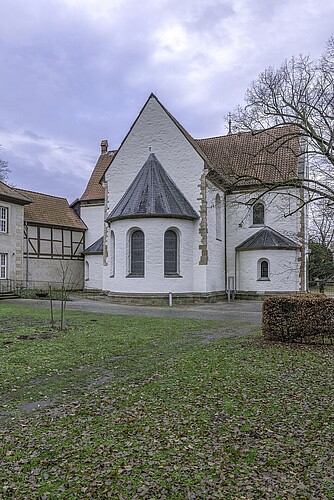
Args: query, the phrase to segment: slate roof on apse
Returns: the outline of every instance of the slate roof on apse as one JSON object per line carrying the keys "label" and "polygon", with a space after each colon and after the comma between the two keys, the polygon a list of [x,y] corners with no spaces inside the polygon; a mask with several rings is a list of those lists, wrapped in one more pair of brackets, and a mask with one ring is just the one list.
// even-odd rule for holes
{"label": "slate roof on apse", "polygon": [[293,249],[300,248],[300,245],[294,241],[269,227],[265,227],[247,239],[238,246],[237,245],[236,250],[271,249]]}
{"label": "slate roof on apse", "polygon": [[100,238],[91,245],[83,252],[82,253],[86,255],[92,255],[103,254],[103,236]]}
{"label": "slate roof on apse", "polygon": [[154,153],[151,153],[143,166],[121,199],[108,216],[107,221],[111,221],[124,218],[152,216],[163,217],[169,217],[189,219],[199,219],[198,215],[182,193],[164,169]]}

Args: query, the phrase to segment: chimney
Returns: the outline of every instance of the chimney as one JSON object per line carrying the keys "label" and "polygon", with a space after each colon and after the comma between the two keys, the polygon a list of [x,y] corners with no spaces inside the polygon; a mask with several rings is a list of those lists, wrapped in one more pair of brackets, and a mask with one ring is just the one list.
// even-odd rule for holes
{"label": "chimney", "polygon": [[108,140],[102,140],[101,143],[101,154],[106,154],[108,151]]}

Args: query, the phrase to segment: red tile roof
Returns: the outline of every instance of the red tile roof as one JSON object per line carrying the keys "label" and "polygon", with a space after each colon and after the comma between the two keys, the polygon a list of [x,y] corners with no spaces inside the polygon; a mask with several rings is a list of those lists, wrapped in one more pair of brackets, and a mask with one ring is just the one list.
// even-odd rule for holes
{"label": "red tile roof", "polygon": [[0,181],[0,199],[22,205],[24,205],[32,202],[30,198],[22,194],[21,194],[14,188],[9,187],[8,185]]}
{"label": "red tile roof", "polygon": [[292,127],[281,127],[255,134],[247,132],[196,140],[201,149],[210,162],[210,166],[222,177],[227,184],[234,186],[243,187],[256,184],[261,181],[272,183],[294,179],[298,178],[298,166],[299,140]]}
{"label": "red tile roof", "polygon": [[67,200],[64,198],[19,189],[15,189],[16,192],[31,199],[32,203],[24,207],[24,217],[25,221],[37,224],[67,227],[80,230],[85,230],[86,226],[77,215],[70,207]]}
{"label": "red tile roof", "polygon": [[114,155],[116,151],[107,151],[109,152],[100,155],[89,180],[86,188],[83,194],[80,199],[81,201],[102,200],[104,201],[105,195],[104,189],[100,182],[101,179],[109,166]]}

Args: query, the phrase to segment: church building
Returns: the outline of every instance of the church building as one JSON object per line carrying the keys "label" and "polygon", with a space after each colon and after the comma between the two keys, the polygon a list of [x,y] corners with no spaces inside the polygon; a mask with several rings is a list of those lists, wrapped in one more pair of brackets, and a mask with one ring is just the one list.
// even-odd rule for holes
{"label": "church building", "polygon": [[[306,210],[296,210],[304,194],[297,180],[304,176],[307,163],[297,137],[287,140],[285,127],[255,135],[248,132],[195,140],[159,101],[155,95],[151,94],[117,151],[108,151],[108,141],[101,142],[101,154],[83,195],[74,207],[87,227],[85,238],[85,288],[102,290],[115,300],[149,298],[166,298],[171,292],[174,297],[192,301],[224,299],[228,290],[236,292],[238,296],[284,292],[306,292],[306,240],[307,218]],[[272,188],[274,182],[289,181],[288,188]]]}

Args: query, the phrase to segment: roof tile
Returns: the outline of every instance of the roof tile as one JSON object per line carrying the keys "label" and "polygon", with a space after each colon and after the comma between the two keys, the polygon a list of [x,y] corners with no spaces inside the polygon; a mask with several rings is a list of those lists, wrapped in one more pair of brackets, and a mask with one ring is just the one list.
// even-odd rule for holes
{"label": "roof tile", "polygon": [[70,207],[66,199],[50,195],[43,194],[35,192],[16,189],[17,192],[24,196],[29,197],[33,202],[24,208],[24,217],[25,221],[38,224],[68,227],[81,230],[85,230],[86,226],[77,215]]}
{"label": "roof tile", "polygon": [[116,151],[107,151],[109,152],[100,155],[89,180],[86,189],[81,197],[81,201],[102,200],[104,201],[105,196],[105,192],[103,187],[100,183],[100,181],[109,166],[114,155]]}

